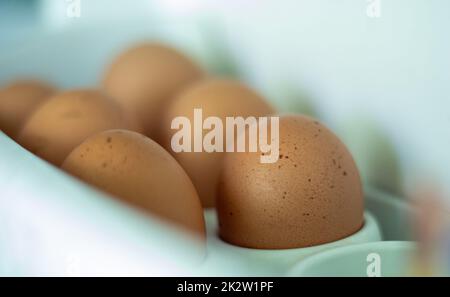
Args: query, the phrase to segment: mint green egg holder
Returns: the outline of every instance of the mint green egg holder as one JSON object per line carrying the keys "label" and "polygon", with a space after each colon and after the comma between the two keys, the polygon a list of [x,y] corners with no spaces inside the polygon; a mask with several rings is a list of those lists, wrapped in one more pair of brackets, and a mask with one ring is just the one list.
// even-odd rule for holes
{"label": "mint green egg holder", "polygon": [[329,277],[389,277],[414,276],[414,268],[412,264],[417,248],[415,242],[403,241],[379,241],[345,246],[325,251],[311,256],[304,260],[297,263],[287,274],[287,276],[303,276],[314,277],[318,276]]}
{"label": "mint green egg holder", "polygon": [[[365,186],[365,203],[366,207],[364,227],[356,233],[338,241],[312,247],[293,249],[271,250],[262,250],[239,247],[227,243],[219,238],[216,214],[214,210],[206,210],[205,215],[207,227],[208,247],[208,253],[203,268],[207,272],[222,252],[227,251],[229,258],[238,259],[244,269],[240,269],[239,275],[250,276],[282,276],[295,274],[297,267],[302,267],[302,263],[308,263],[310,258],[321,258],[321,255],[348,247],[371,244],[380,249],[383,255],[387,255],[385,259],[390,259],[392,252],[400,253],[404,249],[404,255],[409,259],[414,250],[414,243],[410,241],[412,237],[412,233],[410,225],[410,220],[413,214],[413,208],[403,199],[383,192],[369,186]],[[386,271],[386,276],[397,276],[403,272],[395,271],[389,267]],[[388,243],[387,251],[383,252],[384,243]],[[354,263],[358,268],[359,262]],[[352,263],[352,259],[347,260]]]}

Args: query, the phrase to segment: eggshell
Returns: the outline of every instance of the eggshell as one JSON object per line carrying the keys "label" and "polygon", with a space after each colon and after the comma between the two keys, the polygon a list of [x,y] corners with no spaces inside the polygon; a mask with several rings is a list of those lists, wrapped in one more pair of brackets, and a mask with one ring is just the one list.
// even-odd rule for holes
{"label": "eggshell", "polygon": [[72,151],[62,165],[62,169],[70,173],[84,181],[115,196],[128,203],[150,212],[204,236],[205,228],[202,207],[196,191],[187,174],[168,152],[155,142],[141,134],[123,130],[110,130],[92,136]]}
{"label": "eggshell", "polygon": [[[218,179],[222,163],[224,153],[220,152],[188,152],[174,153],[171,147],[171,139],[176,130],[171,130],[171,121],[178,116],[185,116],[190,120],[191,126],[194,125],[194,108],[202,108],[203,119],[212,116],[219,117],[223,122],[225,127],[225,117],[240,116],[244,117],[253,116],[257,117],[273,113],[274,109],[257,93],[243,84],[236,81],[221,79],[206,79],[195,84],[188,88],[177,96],[169,106],[166,111],[160,129],[158,138],[160,142],[175,158],[187,172],[196,187],[204,207],[213,207],[215,203]],[[206,129],[203,133],[203,136],[207,133]]]}
{"label": "eggshell", "polygon": [[130,49],[125,52],[118,57],[107,70],[103,82],[103,88],[127,110],[136,116],[140,121],[146,135],[153,138],[155,135],[156,128],[160,125],[160,116],[163,109],[168,100],[184,87],[203,76],[203,71],[188,58],[174,49],[160,44],[150,43],[145,43]]}
{"label": "eggshell", "polygon": [[6,134],[14,139],[24,123],[28,118],[32,112],[50,96],[56,91],[54,88],[42,82],[33,80],[20,80],[10,84],[0,91],[0,129]]}
{"label": "eggshell", "polygon": [[28,119],[18,137],[18,142],[27,149],[33,153],[53,164],[59,166],[72,149],[81,143],[88,137],[98,132],[110,129],[135,127],[130,122],[128,117],[124,114],[119,105],[101,92],[93,90],[75,90],[57,94],[48,100],[37,109]]}
{"label": "eggshell", "polygon": [[260,163],[261,153],[230,153],[226,155],[223,169],[219,184],[219,191],[217,205],[221,238],[230,243],[240,246],[259,249],[278,249],[306,247],[331,242],[348,236],[359,230],[363,224],[363,192],[359,174],[351,155],[344,145],[330,130],[314,119],[305,116],[294,115],[280,117],[279,130],[280,152],[278,161],[274,163]]}

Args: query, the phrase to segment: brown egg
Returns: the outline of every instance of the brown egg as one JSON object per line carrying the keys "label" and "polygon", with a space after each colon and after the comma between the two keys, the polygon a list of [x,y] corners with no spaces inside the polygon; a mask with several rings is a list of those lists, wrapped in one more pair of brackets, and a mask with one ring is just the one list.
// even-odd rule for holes
{"label": "brown egg", "polygon": [[[225,124],[225,117],[240,116],[244,117],[253,116],[257,117],[272,114],[274,110],[262,97],[246,86],[238,82],[234,81],[219,79],[207,79],[193,85],[182,92],[175,98],[166,111],[160,128],[158,140],[175,158],[187,172],[196,187],[204,207],[213,207],[215,203],[218,179],[222,163],[224,153],[220,152],[185,152],[175,153],[171,147],[171,138],[176,131],[171,129],[171,122],[175,117],[185,116],[194,124],[194,108],[202,108],[203,119],[212,116],[219,117]],[[208,132],[204,129],[203,136]]]}
{"label": "brown egg", "polygon": [[159,44],[150,43],[146,43],[128,50],[118,57],[106,72],[103,83],[105,90],[123,106],[127,110],[136,116],[140,121],[146,135],[153,138],[155,135],[156,128],[160,125],[160,116],[163,109],[168,100],[181,89],[190,83],[200,78],[203,74],[202,70],[187,57],[173,49]]}
{"label": "brown egg", "polygon": [[195,188],[186,173],[170,154],[157,143],[141,134],[123,130],[110,130],[92,136],[72,151],[62,165],[62,169],[70,173],[84,181],[109,193],[126,202],[150,212],[204,236],[205,230],[203,210]]}
{"label": "brown egg", "polygon": [[330,130],[314,119],[305,116],[294,115],[280,117],[279,128],[279,158],[277,162],[264,164],[260,162],[261,153],[227,153],[220,180],[217,207],[221,238],[230,243],[240,246],[259,249],[279,249],[304,247],[328,243],[348,236],[359,230],[363,224],[363,193],[359,174],[351,155],[345,146]]}
{"label": "brown egg", "polygon": [[130,124],[129,119],[123,112],[118,104],[102,93],[94,90],[76,90],[57,94],[48,100],[37,109],[28,119],[18,137],[18,142],[27,149],[33,153],[55,165],[59,166],[72,149],[73,149],[88,137],[98,132],[110,129],[135,127]]}
{"label": "brown egg", "polygon": [[7,86],[0,91],[0,129],[12,138],[16,137],[22,126],[32,112],[50,96],[55,92],[54,88],[42,82],[30,80],[24,80],[20,81],[17,81]]}

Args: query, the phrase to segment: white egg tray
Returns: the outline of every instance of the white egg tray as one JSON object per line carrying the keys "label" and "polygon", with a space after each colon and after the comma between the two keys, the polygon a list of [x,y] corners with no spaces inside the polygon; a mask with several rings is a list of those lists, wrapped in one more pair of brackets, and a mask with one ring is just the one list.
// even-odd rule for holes
{"label": "white egg tray", "polygon": [[[390,249],[393,244],[401,248],[405,243],[392,243],[392,241],[410,241],[409,219],[411,215],[411,208],[400,199],[366,187],[366,210],[364,227],[353,235],[335,242],[314,247],[280,250],[261,250],[242,248],[225,243],[217,235],[217,222],[214,210],[205,210],[207,228],[207,255],[200,254],[198,244],[181,231],[154,218],[143,214],[91,188],[29,153],[1,132],[0,135],[0,275],[7,276],[52,275],[188,275],[227,276],[261,276],[308,275],[308,270],[301,267],[301,263],[325,253],[345,248],[354,248],[361,244],[375,243],[374,249],[381,249],[380,253],[384,253],[383,240],[388,240],[386,248]],[[350,260],[367,266],[365,254],[359,260],[356,256]],[[396,274],[390,270],[387,274]],[[411,249],[409,242],[407,248]]]}

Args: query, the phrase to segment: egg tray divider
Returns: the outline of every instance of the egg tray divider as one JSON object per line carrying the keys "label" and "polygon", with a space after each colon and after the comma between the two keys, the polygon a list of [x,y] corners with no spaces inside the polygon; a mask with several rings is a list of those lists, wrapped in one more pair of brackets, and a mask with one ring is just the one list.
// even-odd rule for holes
{"label": "egg tray divider", "polygon": [[[312,252],[297,259],[268,251],[262,258],[258,250],[236,254],[235,248],[221,242],[215,230],[216,218],[211,210],[205,211],[208,233],[207,257],[198,252],[198,244],[178,229],[140,212],[87,186],[31,154],[0,132],[0,275],[28,276],[33,275],[125,275],[185,276],[194,275],[217,276],[277,276],[289,274],[289,270],[317,252]],[[382,239],[386,241],[411,241],[410,219],[412,207],[399,198],[366,186],[366,208],[379,224]],[[366,238],[360,242],[371,241]],[[338,249],[332,246],[326,249]],[[354,244],[349,242],[343,245]]]}

